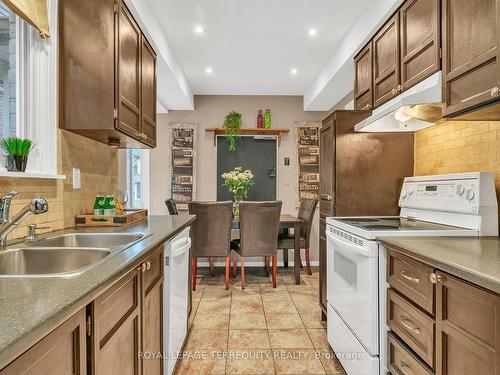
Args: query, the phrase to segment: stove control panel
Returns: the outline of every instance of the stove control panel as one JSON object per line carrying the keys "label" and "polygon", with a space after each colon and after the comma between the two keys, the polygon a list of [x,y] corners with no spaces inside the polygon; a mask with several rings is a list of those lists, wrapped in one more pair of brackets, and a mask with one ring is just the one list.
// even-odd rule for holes
{"label": "stove control panel", "polygon": [[[452,175],[446,175],[441,179],[436,178],[437,176],[432,176],[433,178],[418,177],[406,178],[400,195],[399,206],[402,208],[409,208],[427,210],[434,210],[476,214],[479,212],[481,195],[481,183],[478,172],[469,178],[451,178]],[[445,177],[450,176],[450,178]]]}

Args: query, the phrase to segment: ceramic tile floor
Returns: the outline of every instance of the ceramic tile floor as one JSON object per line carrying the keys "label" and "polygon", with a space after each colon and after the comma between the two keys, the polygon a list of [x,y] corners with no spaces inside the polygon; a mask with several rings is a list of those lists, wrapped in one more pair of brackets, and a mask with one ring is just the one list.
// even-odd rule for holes
{"label": "ceramic tile floor", "polygon": [[239,277],[231,280],[231,288],[227,292],[224,287],[223,269],[216,269],[215,277],[210,277],[206,270],[199,270],[197,289],[193,294],[193,309],[190,319],[190,333],[184,350],[183,357],[177,368],[176,375],[230,374],[291,374],[295,375],[316,374],[344,374],[342,368],[332,353],[327,341],[326,332],[326,323],[321,321],[321,313],[318,304],[319,273],[317,269],[313,269],[313,275],[309,276],[303,272],[301,276],[301,285],[295,285],[293,281],[292,268],[278,270],[277,288],[273,290],[270,278],[265,276],[263,270],[256,268],[247,268],[247,286],[245,290],[241,290]]}

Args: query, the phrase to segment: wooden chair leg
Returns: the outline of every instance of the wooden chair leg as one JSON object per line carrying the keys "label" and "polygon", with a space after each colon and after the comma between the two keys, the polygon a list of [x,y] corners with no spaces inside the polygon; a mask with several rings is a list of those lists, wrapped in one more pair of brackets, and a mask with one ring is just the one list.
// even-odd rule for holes
{"label": "wooden chair leg", "polygon": [[287,268],[288,267],[288,263],[289,255],[288,249],[283,249],[283,258],[284,268]]}
{"label": "wooden chair leg", "polygon": [[276,281],[277,275],[277,256],[273,256],[272,259],[272,276],[273,288],[276,288],[277,284],[277,279]]}
{"label": "wooden chair leg", "polygon": [[310,275],[312,275],[312,272],[310,262],[310,253],[309,248],[306,248],[305,251],[305,258],[307,270],[307,274]]}
{"label": "wooden chair leg", "polygon": [[237,256],[235,252],[233,255],[232,273],[232,277],[234,278],[236,277],[237,269]]}
{"label": "wooden chair leg", "polygon": [[269,260],[267,256],[265,256],[264,259],[265,266],[265,270],[266,276],[269,276],[269,264],[268,262]]}
{"label": "wooden chair leg", "polygon": [[243,290],[245,289],[245,279],[244,262],[244,258],[245,257],[241,256],[240,274],[240,279],[242,291]]}
{"label": "wooden chair leg", "polygon": [[194,292],[196,289],[197,270],[197,259],[198,258],[194,257],[192,259],[192,288]]}
{"label": "wooden chair leg", "polygon": [[209,262],[210,276],[213,277],[214,275],[214,262],[213,258],[209,257]]}
{"label": "wooden chair leg", "polygon": [[228,255],[226,258],[225,279],[225,289],[228,290],[229,290],[229,286],[230,270],[230,258]]}

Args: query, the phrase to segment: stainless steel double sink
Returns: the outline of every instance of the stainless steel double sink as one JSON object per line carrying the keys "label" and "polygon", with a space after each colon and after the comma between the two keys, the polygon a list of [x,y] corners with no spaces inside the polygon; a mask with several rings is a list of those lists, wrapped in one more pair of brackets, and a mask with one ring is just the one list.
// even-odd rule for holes
{"label": "stainless steel double sink", "polygon": [[124,250],[148,235],[143,233],[69,233],[38,240],[30,243],[25,246],[8,248],[0,251],[0,278],[60,278],[77,276],[97,265],[109,256]]}

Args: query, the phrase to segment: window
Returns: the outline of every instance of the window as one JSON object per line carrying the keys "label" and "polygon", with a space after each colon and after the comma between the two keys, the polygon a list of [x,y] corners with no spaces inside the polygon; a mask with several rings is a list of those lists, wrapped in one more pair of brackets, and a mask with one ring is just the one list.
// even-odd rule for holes
{"label": "window", "polygon": [[127,173],[127,182],[126,184],[129,198],[128,207],[133,208],[148,208],[149,204],[149,197],[147,193],[149,190],[149,151],[147,150],[132,149],[126,151]]}
{"label": "window", "polygon": [[[34,146],[29,158],[27,171],[55,175],[57,171],[57,125],[56,121],[57,99],[57,66],[56,61],[57,47],[56,0],[48,0],[49,14],[49,24],[51,35],[49,39],[42,39],[37,30],[17,16],[0,0],[0,138],[9,137],[27,138],[33,141]],[[0,171],[4,169],[4,156],[0,154]]]}

